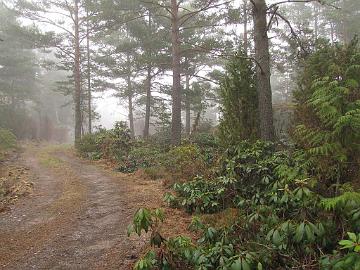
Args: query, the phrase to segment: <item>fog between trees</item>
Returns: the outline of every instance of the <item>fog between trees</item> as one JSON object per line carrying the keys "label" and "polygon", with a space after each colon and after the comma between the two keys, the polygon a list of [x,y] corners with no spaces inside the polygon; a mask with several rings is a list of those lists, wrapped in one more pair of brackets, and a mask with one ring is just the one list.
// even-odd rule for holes
{"label": "fog between trees", "polygon": [[215,127],[221,117],[222,100],[219,93],[227,63],[241,50],[243,59],[250,60],[256,70],[255,82],[258,95],[259,124],[261,138],[269,140],[286,135],[289,120],[292,116],[292,91],[297,88],[295,81],[305,58],[315,50],[318,43],[324,41],[331,43],[349,43],[358,32],[359,4],[356,0],[322,1],[222,1],[218,0],[120,1],[109,0],[97,1],[28,1],[4,1],[0,7],[1,16],[0,33],[0,126],[11,130],[20,138],[68,141],[93,131],[101,122],[101,117],[96,110],[96,98],[101,96],[107,91],[113,91],[119,100],[119,105],[112,108],[121,120],[125,114],[132,136],[147,136],[161,129],[168,129],[173,144],[179,144],[182,136],[188,135],[202,125],[208,124]]}

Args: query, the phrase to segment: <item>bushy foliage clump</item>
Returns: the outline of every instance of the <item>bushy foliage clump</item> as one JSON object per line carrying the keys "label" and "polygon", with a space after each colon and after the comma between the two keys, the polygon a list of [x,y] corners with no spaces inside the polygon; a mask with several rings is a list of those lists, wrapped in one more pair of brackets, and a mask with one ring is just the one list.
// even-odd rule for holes
{"label": "bushy foliage clump", "polygon": [[15,135],[10,131],[6,129],[0,128],[0,161],[4,158],[7,151],[14,149],[17,147],[17,139]]}
{"label": "bushy foliage clump", "polygon": [[226,74],[221,84],[220,90],[222,118],[219,127],[219,137],[223,144],[228,146],[241,140],[258,140],[259,131],[258,99],[255,80],[255,72],[254,65],[251,60],[244,58],[245,54],[239,51],[228,64],[226,70]]}
{"label": "bushy foliage clump", "polygon": [[187,180],[191,179],[202,172],[205,167],[205,163],[201,156],[200,149],[196,145],[192,144],[184,145],[172,148],[171,150],[167,152],[162,161],[162,163],[165,168],[175,179],[180,180]]}
{"label": "bushy foliage clump", "polygon": [[163,160],[164,152],[162,149],[147,142],[137,141],[132,145],[131,149],[128,154],[123,160],[118,170],[125,173],[130,173],[135,171],[139,169],[148,169],[154,167],[160,167],[162,158]]}
{"label": "bushy foliage clump", "polygon": [[9,130],[0,128],[0,149],[2,150],[6,150],[16,148],[17,144],[17,139],[15,135]]}
{"label": "bushy foliage clump", "polygon": [[359,171],[360,147],[360,50],[357,39],[350,44],[333,46],[325,45],[318,50],[307,62],[304,73],[300,81],[301,90],[296,91],[296,96],[298,102],[297,109],[297,126],[294,133],[294,138],[299,147],[304,150],[307,159],[312,163],[318,178],[329,185],[346,181],[357,174],[353,172]]}
{"label": "bushy foliage clump", "polygon": [[[214,213],[227,209],[237,209],[238,213],[237,218],[229,224],[216,228],[202,222],[200,218],[195,218],[192,227],[202,235],[197,244],[186,246],[186,257],[182,256],[176,257],[185,265],[191,265],[190,269],[301,269],[318,269],[323,266],[327,269],[343,269],[335,265],[347,265],[351,269],[356,269],[358,252],[354,250],[357,245],[357,238],[353,243],[341,241],[347,237],[346,232],[359,233],[360,210],[359,193],[355,191],[345,192],[338,197],[328,198],[324,197],[301,152],[277,151],[272,143],[259,142],[253,143],[243,142],[228,150],[218,173],[219,177],[208,179],[199,176],[192,181],[174,185],[175,194],[167,193],[164,198],[172,206],[185,208],[188,212],[205,213]],[[177,269],[179,262],[170,264],[170,268],[162,268],[163,259],[156,256],[152,258],[160,269]],[[353,249],[348,252],[342,249],[336,251],[340,240],[340,247],[346,243]],[[183,255],[183,250],[174,249],[170,257],[175,258],[178,252]]]}
{"label": "bushy foliage clump", "polygon": [[91,134],[85,134],[78,144],[78,151],[84,156],[90,157],[94,159],[98,159],[102,158],[107,159],[113,161],[119,161],[123,159],[129,153],[132,144],[132,140],[130,135],[130,131],[127,127],[126,123],[122,122],[117,122],[114,128],[109,130],[101,129]]}

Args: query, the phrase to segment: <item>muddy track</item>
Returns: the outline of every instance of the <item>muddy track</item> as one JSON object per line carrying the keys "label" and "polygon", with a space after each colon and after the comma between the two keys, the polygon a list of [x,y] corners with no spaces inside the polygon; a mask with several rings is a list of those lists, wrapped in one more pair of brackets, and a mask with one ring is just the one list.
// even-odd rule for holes
{"label": "muddy track", "polygon": [[39,157],[40,148],[24,153],[23,161],[34,175],[34,191],[32,196],[22,200],[12,207],[10,211],[0,214],[0,269],[130,269],[145,241],[136,237],[128,238],[125,230],[138,206],[146,205],[146,192],[142,195],[125,176],[119,178],[92,164],[79,158],[67,151],[58,150],[50,154],[60,163],[54,168],[41,164]]}

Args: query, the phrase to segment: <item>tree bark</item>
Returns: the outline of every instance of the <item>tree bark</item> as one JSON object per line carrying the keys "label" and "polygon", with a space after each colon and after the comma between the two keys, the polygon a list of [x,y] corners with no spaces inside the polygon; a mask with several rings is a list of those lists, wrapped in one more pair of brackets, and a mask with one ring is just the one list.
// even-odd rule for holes
{"label": "tree bark", "polygon": [[[152,54],[151,50],[149,47],[148,52],[149,62],[147,68],[146,88],[146,100],[145,119],[145,123],[144,127],[143,136],[146,140],[149,136],[150,123],[151,111],[151,102],[152,96],[151,98],[151,93],[152,65],[152,59],[151,61]],[[149,10],[149,12],[148,25],[151,32],[151,14]]]}
{"label": "tree bark", "polygon": [[186,71],[186,78],[185,103],[186,124],[185,126],[186,134],[189,135],[190,135],[191,131],[191,120],[190,95],[189,90],[190,92],[190,77],[188,73],[188,71]]}
{"label": "tree bark", "polygon": [[269,42],[267,32],[267,20],[266,16],[267,10],[267,6],[265,0],[253,0],[253,9],[254,31],[255,54],[255,58],[257,62],[256,74],[257,78],[257,84],[260,124],[260,135],[262,140],[270,141],[274,141],[275,138],[273,122],[272,95],[270,80],[270,63]]}
{"label": "tree bark", "polygon": [[244,29],[243,27],[244,35],[244,49],[245,55],[248,55],[248,14],[247,10],[248,4],[248,0],[244,0],[243,8],[244,20]]}
{"label": "tree bark", "polygon": [[130,57],[128,52],[127,55],[127,66],[128,64],[127,71],[127,83],[128,101],[128,111],[129,125],[131,138],[135,138],[134,120],[133,111],[133,94],[131,80],[131,76]]}
{"label": "tree bark", "polygon": [[[88,96],[88,131],[91,135],[92,131],[92,106],[91,102],[92,102],[91,83],[91,72],[90,53],[90,46],[89,27],[89,22],[87,22],[86,30],[87,48],[87,76]],[[87,19],[89,15],[89,14],[87,11]]]}
{"label": "tree bark", "polygon": [[145,121],[144,130],[143,135],[145,139],[149,137],[150,120],[151,112],[151,74],[152,68],[150,64],[149,64],[147,68],[146,90],[146,102]]}
{"label": "tree bark", "polygon": [[74,0],[74,50],[75,54],[74,69],[75,91],[74,97],[75,105],[75,144],[76,146],[81,138],[82,128],[81,103],[81,85],[80,62],[80,49],[79,26],[79,10],[78,6],[79,4],[79,0]]}
{"label": "tree bark", "polygon": [[195,118],[192,130],[192,133],[196,133],[199,125],[200,123],[201,112],[203,111],[199,110],[197,113],[196,118]]}
{"label": "tree bark", "polygon": [[181,142],[181,84],[180,71],[180,49],[179,26],[179,18],[178,14],[179,12],[179,8],[177,0],[171,0],[171,13],[172,18],[171,23],[172,31],[171,35],[172,45],[172,60],[173,78],[172,101],[172,114],[171,137],[171,141],[172,145],[179,145]]}
{"label": "tree bark", "polygon": [[317,5],[317,3],[314,3],[314,30],[315,42],[318,38],[319,34],[319,11]]}
{"label": "tree bark", "polygon": [[[129,114],[129,120],[130,132],[131,138],[135,138],[134,121],[133,112],[133,108],[132,95],[129,94],[128,98]],[[131,82],[130,83],[131,85]]]}

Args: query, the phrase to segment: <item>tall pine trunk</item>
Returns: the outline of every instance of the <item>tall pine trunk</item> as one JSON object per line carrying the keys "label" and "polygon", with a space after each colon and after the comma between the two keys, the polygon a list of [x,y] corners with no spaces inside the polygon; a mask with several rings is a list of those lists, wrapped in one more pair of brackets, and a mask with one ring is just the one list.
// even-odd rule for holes
{"label": "tall pine trunk", "polygon": [[190,94],[190,77],[187,70],[186,75],[186,80],[185,104],[186,123],[185,128],[187,136],[188,135],[190,135],[191,131],[191,119]]}
{"label": "tall pine trunk", "polygon": [[171,4],[172,18],[171,23],[172,31],[171,35],[172,45],[172,60],[173,78],[172,101],[172,113],[171,136],[171,143],[174,145],[179,145],[181,142],[181,93],[180,60],[180,50],[179,27],[179,18],[178,14],[179,12],[179,8],[177,0],[171,0]]}
{"label": "tall pine trunk", "polygon": [[[88,131],[91,135],[92,131],[92,104],[91,81],[91,72],[90,53],[90,46],[89,27],[89,22],[87,22],[86,30],[87,48],[87,73],[88,101]],[[89,14],[87,11],[87,19],[89,19]]]}
{"label": "tall pine trunk", "polygon": [[75,144],[76,146],[81,138],[82,130],[81,102],[81,85],[80,62],[80,48],[79,25],[79,7],[78,9],[79,0],[75,0],[74,11],[74,50],[75,54],[74,65],[74,69],[75,91],[74,97],[75,107]]}
{"label": "tall pine trunk", "polygon": [[133,112],[133,93],[131,79],[131,69],[130,56],[128,52],[127,55],[127,83],[128,101],[128,116],[129,122],[130,134],[132,138],[135,138],[134,119]]}
{"label": "tall pine trunk", "polygon": [[317,3],[314,3],[314,36],[315,42],[318,38],[319,34],[319,11],[317,5]]}
{"label": "tall pine trunk", "polygon": [[[132,94],[129,94],[128,99],[128,101],[129,121],[130,132],[131,138],[135,138],[134,122],[133,109],[133,100]],[[131,82],[129,82],[130,86],[131,88]]]}
{"label": "tall pine trunk", "polygon": [[149,64],[147,68],[146,90],[146,103],[145,118],[145,122],[143,134],[144,138],[148,138],[149,136],[150,123],[151,109],[151,74],[152,68],[150,64]]}
{"label": "tall pine trunk", "polygon": [[[151,98],[151,93],[152,65],[152,58],[151,60],[152,54],[151,50],[149,47],[148,52],[149,62],[147,68],[146,88],[146,100],[145,119],[145,123],[143,132],[143,136],[145,139],[149,137],[150,122],[151,112],[151,102],[152,96]],[[149,10],[149,12],[148,25],[151,32],[151,14]]]}
{"label": "tall pine trunk", "polygon": [[248,53],[248,10],[247,12],[248,4],[248,0],[244,0],[243,7],[244,23],[243,27],[244,35],[244,50],[246,56]]}
{"label": "tall pine trunk", "polygon": [[270,63],[269,42],[267,32],[267,6],[265,0],[253,0],[253,10],[254,30],[255,58],[257,62],[256,74],[257,82],[260,124],[260,135],[262,140],[270,141],[274,141],[275,138],[273,122],[272,95],[270,80]]}

